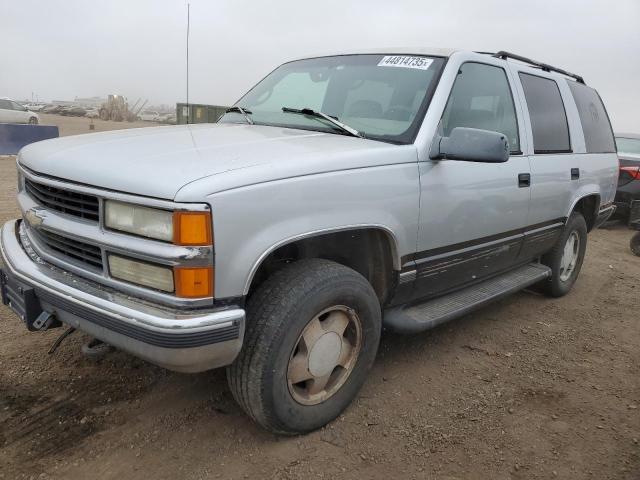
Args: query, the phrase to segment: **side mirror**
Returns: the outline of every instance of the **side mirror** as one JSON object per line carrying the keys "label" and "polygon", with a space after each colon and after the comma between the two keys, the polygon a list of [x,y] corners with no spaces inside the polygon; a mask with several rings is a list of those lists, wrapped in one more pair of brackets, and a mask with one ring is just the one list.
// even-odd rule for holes
{"label": "side mirror", "polygon": [[509,144],[504,134],[492,131],[471,128],[457,127],[452,130],[449,137],[435,136],[429,155],[431,159],[446,159],[478,162],[497,163],[506,162],[509,158]]}

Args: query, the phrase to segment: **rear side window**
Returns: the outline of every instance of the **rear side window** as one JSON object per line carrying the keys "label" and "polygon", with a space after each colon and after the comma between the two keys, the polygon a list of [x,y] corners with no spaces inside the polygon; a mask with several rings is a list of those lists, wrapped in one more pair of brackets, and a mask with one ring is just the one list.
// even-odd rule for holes
{"label": "rear side window", "polygon": [[0,100],[0,109],[3,109],[12,110],[11,102],[7,100],[1,99]]}
{"label": "rear side window", "polygon": [[535,153],[556,153],[571,152],[571,147],[567,119],[565,109],[557,83],[553,80],[529,74],[519,73],[529,111],[532,127]]}
{"label": "rear side window", "polygon": [[612,130],[608,116],[602,101],[597,92],[593,89],[581,83],[570,81],[568,83],[577,107],[579,114],[585,139],[587,153],[611,153],[616,151],[615,143]]}

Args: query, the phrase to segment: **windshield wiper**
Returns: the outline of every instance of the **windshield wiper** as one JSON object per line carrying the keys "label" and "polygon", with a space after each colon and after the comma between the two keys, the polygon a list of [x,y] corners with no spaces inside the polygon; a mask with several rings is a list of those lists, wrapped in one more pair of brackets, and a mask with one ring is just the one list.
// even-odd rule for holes
{"label": "windshield wiper", "polygon": [[253,113],[251,111],[239,106],[233,106],[231,107],[226,109],[225,113],[241,113],[247,122],[247,123],[253,125],[254,123],[250,116]]}
{"label": "windshield wiper", "polygon": [[364,135],[357,130],[341,122],[337,119],[326,114],[325,113],[308,108],[297,109],[288,107],[282,107],[282,112],[301,114],[323,119],[334,125],[344,132],[348,133],[349,135],[354,136],[360,138],[364,138]]}

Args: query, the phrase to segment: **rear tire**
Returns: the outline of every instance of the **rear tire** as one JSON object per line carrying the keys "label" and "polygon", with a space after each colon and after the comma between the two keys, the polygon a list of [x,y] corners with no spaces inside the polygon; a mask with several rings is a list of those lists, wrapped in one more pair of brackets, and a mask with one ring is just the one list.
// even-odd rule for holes
{"label": "rear tire", "polygon": [[237,403],[260,425],[271,432],[288,435],[305,433],[320,428],[338,416],[352,401],[363,384],[376,356],[381,330],[381,311],[379,301],[369,282],[357,272],[334,262],[318,259],[297,261],[275,273],[262,284],[249,300],[247,306],[247,324],[243,347],[235,361],[227,370],[228,383]]}
{"label": "rear tire", "polygon": [[30,117],[28,123],[32,125],[37,125],[38,123],[38,119],[35,117]]}
{"label": "rear tire", "polygon": [[565,296],[572,288],[580,272],[586,251],[587,235],[587,226],[584,217],[578,212],[573,212],[569,218],[558,241],[552,250],[543,256],[542,263],[552,268],[552,277],[543,283],[543,288],[548,295],[555,297]]}

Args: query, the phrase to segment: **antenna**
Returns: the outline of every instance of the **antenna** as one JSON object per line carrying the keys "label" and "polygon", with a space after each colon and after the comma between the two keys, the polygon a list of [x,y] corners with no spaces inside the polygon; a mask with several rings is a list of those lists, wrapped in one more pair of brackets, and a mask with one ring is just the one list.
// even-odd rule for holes
{"label": "antenna", "polygon": [[190,23],[190,5],[188,2],[187,7],[187,26],[186,49],[186,92],[187,114],[187,124],[189,124],[190,116],[191,111],[189,101],[189,45]]}

